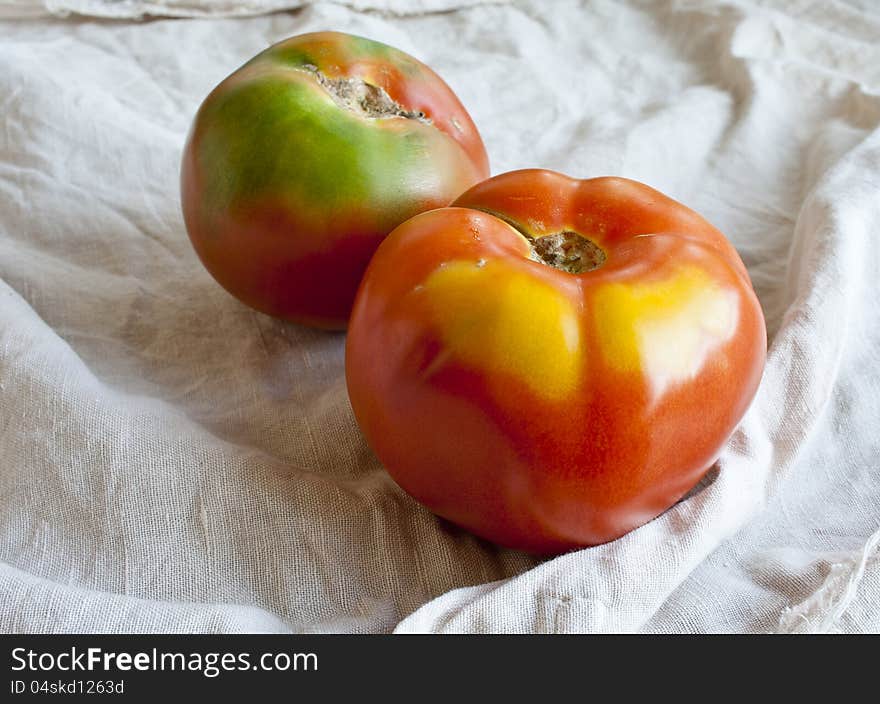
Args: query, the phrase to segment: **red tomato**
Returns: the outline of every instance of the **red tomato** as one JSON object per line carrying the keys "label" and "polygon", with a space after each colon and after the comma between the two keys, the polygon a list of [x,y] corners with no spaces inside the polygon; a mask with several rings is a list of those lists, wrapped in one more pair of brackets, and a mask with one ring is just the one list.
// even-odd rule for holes
{"label": "red tomato", "polygon": [[487,154],[473,122],[453,92],[431,69],[406,54],[381,43],[341,33],[325,32],[297,36],[270,47],[233,73],[211,92],[199,109],[185,147],[182,166],[182,206],[188,232],[201,261],[221,285],[250,306],[274,316],[324,327],[345,327],[362,273],[380,241],[397,225],[417,213],[448,204],[464,190],[488,176]]}
{"label": "red tomato", "polygon": [[350,320],[345,371],[352,407],[368,442],[399,485],[432,511],[492,541],[541,554],[607,542],[647,522],[674,504],[704,476],[748,407],[758,387],[765,359],[766,333],[762,312],[741,259],[721,233],[696,213],[643,184],[620,178],[573,179],[550,171],[526,170],[499,175],[470,189],[450,207],[420,214],[398,227],[380,246],[364,277]]}

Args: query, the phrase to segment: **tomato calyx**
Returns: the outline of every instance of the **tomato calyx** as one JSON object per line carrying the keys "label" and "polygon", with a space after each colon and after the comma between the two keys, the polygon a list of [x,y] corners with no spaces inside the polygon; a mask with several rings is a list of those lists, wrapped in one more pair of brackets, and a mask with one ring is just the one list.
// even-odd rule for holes
{"label": "tomato calyx", "polygon": [[330,78],[312,63],[297,67],[312,75],[318,83],[340,107],[368,118],[383,118],[398,117],[415,120],[427,124],[433,123],[422,110],[409,110],[393,99],[384,88],[357,77]]}

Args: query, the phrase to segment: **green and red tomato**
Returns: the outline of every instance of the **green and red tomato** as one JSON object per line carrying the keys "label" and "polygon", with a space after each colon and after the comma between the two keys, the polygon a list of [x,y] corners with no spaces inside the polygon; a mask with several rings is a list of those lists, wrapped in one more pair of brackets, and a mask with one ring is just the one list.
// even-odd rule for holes
{"label": "green and red tomato", "polygon": [[488,157],[476,127],[457,97],[436,73],[412,57],[385,44],[335,31],[296,36],[266,49],[224,80],[206,97],[195,118],[184,150],[181,179],[183,212],[188,233],[203,264],[221,285],[249,306],[284,319],[329,328],[345,327],[359,281],[376,247],[393,228],[419,212],[446,205],[465,190],[488,176]]}

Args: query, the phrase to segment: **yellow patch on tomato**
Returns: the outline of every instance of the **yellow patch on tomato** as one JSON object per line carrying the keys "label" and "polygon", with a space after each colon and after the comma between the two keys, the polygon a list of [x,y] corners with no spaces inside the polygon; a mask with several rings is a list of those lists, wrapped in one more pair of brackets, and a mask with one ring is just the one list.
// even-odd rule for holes
{"label": "yellow patch on tomato", "polygon": [[595,323],[603,355],[611,366],[622,371],[640,372],[645,375],[657,397],[671,385],[692,378],[699,372],[712,350],[732,337],[738,320],[738,300],[735,293],[719,285],[700,269],[688,266],[666,280],[637,283],[609,282],[597,290],[593,298]]}
{"label": "yellow patch on tomato", "polygon": [[582,353],[581,330],[576,308],[566,296],[542,280],[504,266],[502,262],[481,260],[474,262],[457,261],[445,264],[429,276],[423,288],[444,346],[443,358],[450,356],[470,367],[509,374],[521,380],[538,396],[552,400],[564,398],[575,390],[582,372]]}

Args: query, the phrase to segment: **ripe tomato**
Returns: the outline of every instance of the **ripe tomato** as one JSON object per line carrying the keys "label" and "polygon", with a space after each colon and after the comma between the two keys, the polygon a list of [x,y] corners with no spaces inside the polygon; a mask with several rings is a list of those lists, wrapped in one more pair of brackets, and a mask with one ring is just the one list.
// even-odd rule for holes
{"label": "ripe tomato", "polygon": [[432,511],[494,542],[539,553],[552,553],[612,540],[660,514],[690,490],[710,467],[756,393],[765,360],[766,334],[762,312],[741,259],[721,233],[696,213],[643,184],[620,178],[577,180],[545,170],[526,170],[499,175],[468,190],[450,207],[420,214],[398,227],[379,248],[364,277],[351,317],[345,357],[350,402],[368,442],[399,485]]}
{"label": "ripe tomato", "polygon": [[181,179],[183,212],[190,239],[205,266],[221,285],[250,306],[274,316],[324,327],[345,327],[362,273],[378,244],[397,225],[418,212],[447,205],[460,193],[489,175],[486,151],[472,120],[450,88],[431,69],[406,54],[381,43],[341,33],[325,32],[292,37],[262,52],[219,84],[200,106],[184,150]]}

